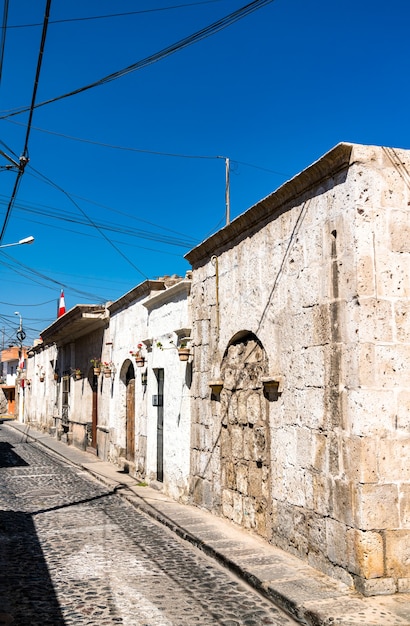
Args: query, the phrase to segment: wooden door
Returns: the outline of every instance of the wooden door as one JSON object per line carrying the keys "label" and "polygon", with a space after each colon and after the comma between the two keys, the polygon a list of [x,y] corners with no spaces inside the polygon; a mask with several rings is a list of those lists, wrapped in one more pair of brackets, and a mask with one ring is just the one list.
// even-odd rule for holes
{"label": "wooden door", "polygon": [[8,414],[10,415],[14,415],[15,409],[15,389],[11,389],[9,390],[8,399]]}
{"label": "wooden door", "polygon": [[133,462],[135,457],[135,379],[129,379],[126,389],[126,459]]}

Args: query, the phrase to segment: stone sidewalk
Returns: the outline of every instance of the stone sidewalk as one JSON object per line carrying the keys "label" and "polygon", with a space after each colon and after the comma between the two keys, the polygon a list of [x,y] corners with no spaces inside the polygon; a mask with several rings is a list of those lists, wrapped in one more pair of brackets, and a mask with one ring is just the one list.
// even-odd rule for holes
{"label": "stone sidewalk", "polygon": [[156,490],[146,486],[139,485],[136,479],[120,471],[113,464],[102,461],[92,454],[80,451],[26,425],[7,420],[7,424],[21,432],[23,437],[35,441],[66,460],[84,469],[101,481],[110,486],[136,507],[172,530],[183,539],[188,541],[232,571],[303,624],[311,626],[410,626],[410,594],[401,594],[373,597],[364,597],[345,585],[317,571],[302,561],[222,519],[194,506],[180,504]]}

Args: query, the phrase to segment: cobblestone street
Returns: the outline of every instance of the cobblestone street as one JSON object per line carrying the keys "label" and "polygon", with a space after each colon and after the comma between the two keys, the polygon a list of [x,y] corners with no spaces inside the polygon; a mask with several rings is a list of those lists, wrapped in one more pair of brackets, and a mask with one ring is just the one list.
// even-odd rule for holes
{"label": "cobblestone street", "polygon": [[0,427],[0,562],[1,568],[0,625],[25,626],[99,625],[120,624],[131,626],[236,625],[265,625],[288,626],[296,622],[207,557],[137,510],[117,494],[92,478],[84,471],[45,453],[43,449],[6,425]]}

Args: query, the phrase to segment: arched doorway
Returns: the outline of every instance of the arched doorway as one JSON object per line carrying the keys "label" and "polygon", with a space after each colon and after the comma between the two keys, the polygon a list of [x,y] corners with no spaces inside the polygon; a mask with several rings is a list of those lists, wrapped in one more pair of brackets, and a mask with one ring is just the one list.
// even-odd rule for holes
{"label": "arched doorway", "polygon": [[245,332],[233,339],[224,354],[221,370],[224,386],[220,395],[221,425],[221,477],[223,514],[236,523],[254,530],[262,536],[269,539],[271,534],[271,526],[270,441],[268,404],[263,392],[262,377],[268,374],[268,363],[266,353],[257,337],[251,333]]}
{"label": "arched doorway", "polygon": [[126,396],[126,459],[131,462],[134,462],[135,458],[135,373],[133,364],[130,362],[125,374]]}

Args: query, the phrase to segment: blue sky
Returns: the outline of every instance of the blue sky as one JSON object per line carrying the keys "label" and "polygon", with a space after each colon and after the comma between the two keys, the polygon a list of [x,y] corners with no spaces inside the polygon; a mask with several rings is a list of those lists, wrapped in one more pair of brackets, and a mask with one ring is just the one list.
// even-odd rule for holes
{"label": "blue sky", "polygon": [[[78,303],[96,303],[115,299],[145,279],[174,273],[184,275],[189,268],[183,254],[225,224],[225,161],[219,157],[231,158],[231,218],[237,216],[341,141],[410,148],[409,109],[409,4],[401,0],[346,0],[341,4],[322,0],[275,0],[225,29],[155,63],[103,85],[34,110],[28,147],[30,160],[22,179],[2,244],[33,234],[36,243],[1,250],[0,329],[7,346],[20,322],[14,311],[21,313],[28,344],[56,318],[56,301],[63,286],[67,309]],[[123,0],[114,3],[107,0],[53,0],[36,101],[48,100],[94,82],[162,50],[246,5],[245,0]],[[46,0],[10,0],[0,87],[0,149],[17,159],[23,151],[28,114],[8,115],[31,103]],[[15,179],[13,171],[0,169],[0,220],[3,224]],[[136,11],[140,13],[99,19],[77,19]]]}

